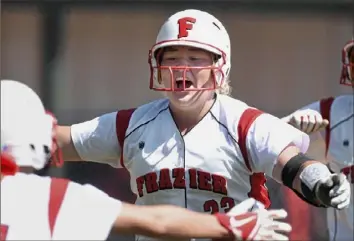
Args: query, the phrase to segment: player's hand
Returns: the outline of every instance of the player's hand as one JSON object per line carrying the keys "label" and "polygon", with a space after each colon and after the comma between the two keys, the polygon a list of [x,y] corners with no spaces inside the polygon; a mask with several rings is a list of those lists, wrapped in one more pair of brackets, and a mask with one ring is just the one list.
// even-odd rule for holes
{"label": "player's hand", "polygon": [[287,223],[279,221],[277,220],[283,219],[287,217],[287,213],[284,209],[276,210],[270,210],[260,209],[253,212],[248,212],[240,214],[233,216],[222,214],[217,214],[219,221],[223,226],[227,228],[232,232],[234,236],[234,240],[289,240],[285,233],[289,233],[291,230],[291,226]]}
{"label": "player's hand", "polygon": [[345,208],[349,206],[350,202],[351,192],[350,184],[348,180],[344,174],[340,173],[341,174],[333,174],[326,179],[318,181],[314,189],[315,194],[318,200],[324,205],[328,207],[332,207],[340,210]]}
{"label": "player's hand", "polygon": [[287,122],[296,128],[308,134],[310,134],[318,131],[328,126],[329,122],[328,120],[322,118],[321,114],[318,112],[314,110],[308,109],[304,110],[301,110],[297,111],[292,114],[287,118]]}
{"label": "player's hand", "polygon": [[235,206],[227,213],[227,215],[232,216],[242,214],[246,212],[250,212],[255,211],[261,209],[265,209],[265,207],[262,203],[258,201],[253,198],[248,198],[250,199],[247,199]]}

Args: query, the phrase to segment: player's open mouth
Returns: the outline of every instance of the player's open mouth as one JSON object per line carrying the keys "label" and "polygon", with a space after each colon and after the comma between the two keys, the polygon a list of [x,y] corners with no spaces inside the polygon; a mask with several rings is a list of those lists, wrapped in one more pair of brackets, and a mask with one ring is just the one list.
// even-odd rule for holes
{"label": "player's open mouth", "polygon": [[[176,80],[175,85],[176,83],[176,88],[179,89],[184,89],[183,82],[184,84],[184,81],[182,80]],[[188,80],[185,80],[185,86],[186,89],[191,87],[193,84],[193,82]]]}

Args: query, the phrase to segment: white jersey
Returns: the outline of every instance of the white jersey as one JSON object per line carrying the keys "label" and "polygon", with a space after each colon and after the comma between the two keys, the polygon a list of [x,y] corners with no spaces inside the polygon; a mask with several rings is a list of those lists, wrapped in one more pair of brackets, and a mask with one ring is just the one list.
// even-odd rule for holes
{"label": "white jersey", "polygon": [[56,179],[29,174],[19,173],[13,176],[5,176],[1,183],[1,240],[106,240],[117,217],[121,209],[121,202],[109,197],[104,193],[90,185],[82,185],[63,179]]}
{"label": "white jersey", "polygon": [[[71,131],[74,144],[78,153],[83,160],[107,163],[115,167],[125,167],[130,173],[132,190],[137,196],[136,204],[141,205],[172,204],[199,212],[226,212],[235,205],[251,196],[263,202],[266,206],[270,205],[265,184],[265,174],[272,177],[272,171],[280,152],[290,144],[296,144],[303,152],[307,150],[309,142],[308,136],[275,117],[248,106],[244,103],[227,96],[217,95],[216,101],[210,110],[198,124],[185,135],[181,135],[173,119],[169,109],[169,101],[165,99],[160,99],[137,108],[132,115],[125,136],[123,152],[118,143],[117,136],[121,128],[117,123],[118,112],[110,113],[84,123],[73,125]],[[149,240],[147,237],[139,240]]]}
{"label": "white jersey", "polygon": [[[326,150],[323,150],[329,161],[329,165],[330,169],[337,173],[341,172],[347,175],[348,179],[354,184],[354,142],[353,138],[354,134],[354,116],[353,95],[345,95],[334,98],[330,98],[315,102],[301,109],[310,109],[315,110],[322,114],[323,118],[327,119],[328,118],[330,122],[328,130],[322,135],[326,143]],[[327,219],[330,238],[331,241],[345,241],[354,239],[353,235],[354,231],[353,225],[354,203],[353,204],[354,194],[354,187],[352,184],[352,193],[351,202],[348,208],[341,211],[333,209],[327,209]]]}

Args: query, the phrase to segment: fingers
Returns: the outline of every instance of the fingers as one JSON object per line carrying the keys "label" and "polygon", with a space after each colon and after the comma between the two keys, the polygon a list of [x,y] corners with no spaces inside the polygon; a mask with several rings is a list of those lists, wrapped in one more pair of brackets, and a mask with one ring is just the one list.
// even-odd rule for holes
{"label": "fingers", "polygon": [[272,222],[269,227],[266,228],[273,230],[274,231],[287,233],[291,232],[292,228],[290,224],[283,222],[276,221],[272,221]]}
{"label": "fingers", "polygon": [[322,180],[320,191],[323,194],[320,194],[322,201],[323,202],[330,206],[338,209],[342,209],[347,207],[350,203],[351,193],[351,189],[350,184],[345,175],[341,173],[342,174],[333,174],[328,178],[326,180]]}
{"label": "fingers", "polygon": [[256,200],[252,198],[250,198],[245,200],[239,204],[233,207],[227,214],[229,216],[234,216],[243,213],[247,212],[256,202]]}
{"label": "fingers", "polygon": [[289,240],[289,239],[286,235],[274,232],[275,231],[269,231],[263,234],[263,235],[261,234],[257,235],[254,240]]}
{"label": "fingers", "polygon": [[325,128],[329,125],[329,121],[327,119],[323,119],[321,126],[318,128],[321,129]]}
{"label": "fingers", "polygon": [[350,198],[346,198],[344,202],[339,203],[336,208],[340,210],[344,209],[348,207],[350,203]]}
{"label": "fingers", "polygon": [[288,240],[290,239],[286,236],[282,234],[274,232],[272,235],[272,239],[268,239],[271,240]]}
{"label": "fingers", "polygon": [[261,226],[255,240],[289,240],[285,233],[290,233],[292,229],[290,225],[286,223],[282,222],[275,221],[269,220],[265,221],[264,219],[263,223],[265,223],[265,225]]}
{"label": "fingers", "polygon": [[342,174],[340,174],[337,181],[336,179],[337,184],[330,190],[329,195],[331,197],[333,197],[330,202],[332,206],[337,207],[335,208],[341,209],[345,208],[349,205],[350,201],[351,191],[350,185],[347,179],[342,180],[344,179],[343,178],[341,175],[343,175],[345,179],[345,176]]}
{"label": "fingers", "polygon": [[247,212],[255,211],[259,209],[265,209],[263,204],[259,202],[252,198],[249,198],[232,208],[227,214],[229,216],[233,216],[241,214]]}
{"label": "fingers", "polygon": [[333,188],[330,190],[329,195],[331,197],[335,197],[341,194],[346,190],[348,189],[347,185],[346,184],[347,180],[345,175],[341,173],[342,174],[336,174],[331,176],[330,181],[331,179]]}
{"label": "fingers", "polygon": [[287,217],[288,216],[287,212],[283,209],[280,209],[276,210],[270,210],[265,212],[267,213],[265,213],[268,218],[273,219],[283,219]]}
{"label": "fingers", "polygon": [[296,128],[308,134],[310,134],[314,132],[316,132],[328,126],[329,122],[328,120],[324,120],[321,115],[321,114],[316,111],[312,110],[303,110],[295,112],[290,120],[289,124],[293,125]]}
{"label": "fingers", "polygon": [[350,193],[348,192],[346,192],[334,198],[330,201],[331,205],[332,206],[338,209],[342,209],[347,208],[350,202],[350,197],[349,199]]}

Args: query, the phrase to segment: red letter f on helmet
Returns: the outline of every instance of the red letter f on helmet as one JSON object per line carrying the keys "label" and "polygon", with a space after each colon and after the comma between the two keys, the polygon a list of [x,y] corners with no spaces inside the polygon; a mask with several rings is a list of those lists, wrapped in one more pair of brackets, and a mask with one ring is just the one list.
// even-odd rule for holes
{"label": "red letter f on helmet", "polygon": [[179,27],[179,31],[178,38],[188,37],[188,30],[192,30],[193,26],[193,25],[196,21],[196,19],[194,18],[189,17],[185,17],[178,20]]}

